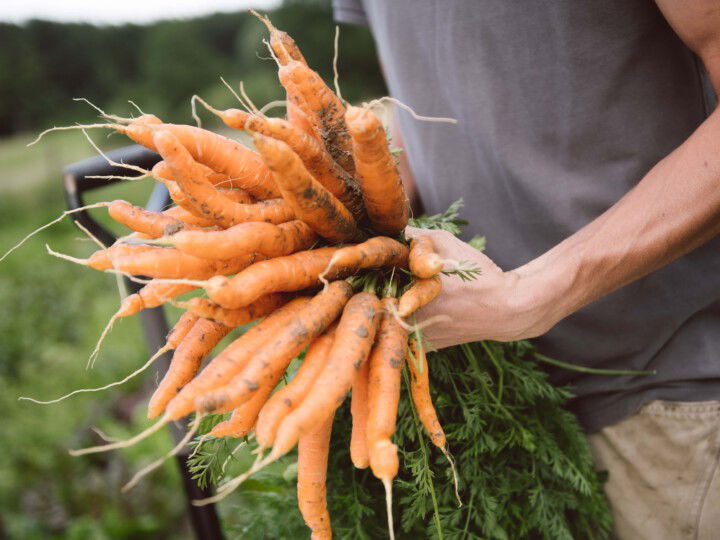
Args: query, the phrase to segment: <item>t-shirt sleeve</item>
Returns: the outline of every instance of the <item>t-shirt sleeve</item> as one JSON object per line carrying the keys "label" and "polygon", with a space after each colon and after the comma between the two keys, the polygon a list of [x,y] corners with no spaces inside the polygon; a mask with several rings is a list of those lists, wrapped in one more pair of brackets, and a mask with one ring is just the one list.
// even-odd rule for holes
{"label": "t-shirt sleeve", "polygon": [[368,22],[364,8],[362,4],[362,0],[333,0],[332,4],[335,22],[354,24],[367,26]]}

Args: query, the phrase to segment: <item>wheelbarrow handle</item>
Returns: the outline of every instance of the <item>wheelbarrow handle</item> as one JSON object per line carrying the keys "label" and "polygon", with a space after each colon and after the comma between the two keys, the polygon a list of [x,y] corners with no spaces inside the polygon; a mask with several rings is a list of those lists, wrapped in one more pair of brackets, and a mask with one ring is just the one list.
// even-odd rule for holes
{"label": "wheelbarrow handle", "polygon": [[[128,169],[111,165],[100,155],[67,166],[63,172],[64,191],[68,209],[74,210],[85,206],[83,194],[88,191],[112,185],[123,180],[107,178],[89,178],[96,176],[128,176]],[[205,498],[213,495],[210,488],[200,489],[189,471],[187,461],[187,450],[177,455],[177,462],[180,469],[190,522],[197,538],[203,540],[223,540],[223,535],[218,516],[214,505],[196,507],[191,504],[192,500]],[[149,350],[154,352],[164,345],[168,327],[162,308],[141,310],[140,316],[145,337]],[[139,145],[133,145],[108,152],[106,155],[115,162],[134,165],[149,170],[161,159],[159,155]],[[85,209],[74,214],[74,218],[106,245],[111,245],[117,240],[114,235],[94,219]],[[166,186],[157,182],[145,209],[152,211],[160,211],[171,201]],[[176,443],[184,437],[186,422],[172,423],[169,428]],[[125,283],[130,291],[136,292],[141,286],[125,278]],[[166,366],[169,362],[169,353],[158,361]]]}
{"label": "wheelbarrow handle", "polygon": [[[108,186],[123,181],[119,179],[91,178],[95,176],[133,176],[127,168],[113,166],[101,156],[97,156],[69,165],[64,169],[63,180],[65,196],[68,208],[72,211],[85,206],[83,194],[88,191]],[[106,154],[113,161],[136,166],[150,170],[161,158],[158,154],[139,145],[132,145],[111,151]],[[111,245],[116,239],[114,235],[96,221],[92,217],[85,209],[74,214],[74,218],[106,245]],[[159,210],[170,201],[165,186],[158,183],[147,206],[147,210]],[[156,208],[150,208],[151,202]]]}

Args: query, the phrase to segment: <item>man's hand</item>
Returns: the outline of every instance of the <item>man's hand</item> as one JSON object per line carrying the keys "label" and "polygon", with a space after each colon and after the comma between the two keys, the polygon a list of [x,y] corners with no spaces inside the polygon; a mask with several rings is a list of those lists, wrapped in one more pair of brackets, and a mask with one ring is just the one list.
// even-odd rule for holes
{"label": "man's hand", "polygon": [[556,321],[547,318],[541,302],[535,301],[525,286],[524,280],[515,272],[504,272],[489,258],[481,252],[447,232],[439,230],[427,230],[408,227],[405,233],[409,239],[422,234],[431,236],[437,253],[443,258],[456,261],[466,261],[480,268],[481,274],[473,281],[464,281],[456,276],[441,276],[443,289],[440,295],[416,314],[419,322],[438,315],[447,315],[451,321],[432,324],[423,331],[432,345],[438,348],[485,339],[509,341],[534,337],[547,331]]}
{"label": "man's hand", "polygon": [[[534,337],[544,333],[562,319],[593,301],[665,265],[704,243],[720,232],[720,155],[717,150],[720,133],[720,109],[716,109],[682,145],[660,162],[629,192],[603,214],[539,257],[512,271],[503,271],[484,255],[445,231],[421,231],[432,236],[436,249],[443,258],[476,262],[483,273],[476,281],[464,282],[453,276],[443,276],[444,291],[418,314],[421,319],[441,314],[448,315],[453,321],[430,326],[425,333],[436,347],[487,339],[504,341]],[[416,228],[406,233],[411,237],[419,232]]]}

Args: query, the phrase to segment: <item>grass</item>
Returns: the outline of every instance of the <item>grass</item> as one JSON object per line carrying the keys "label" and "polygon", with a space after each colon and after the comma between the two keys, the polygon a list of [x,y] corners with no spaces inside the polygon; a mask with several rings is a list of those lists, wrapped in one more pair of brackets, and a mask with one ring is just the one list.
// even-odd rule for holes
{"label": "grass", "polygon": [[[165,431],[130,449],[92,456],[70,457],[67,450],[101,442],[90,428],[95,425],[112,436],[127,437],[148,425],[143,408],[156,380],[152,373],[102,394],[82,394],[55,405],[39,405],[17,399],[21,394],[41,399],[55,398],[77,388],[100,386],[122,377],[145,361],[147,354],[137,317],[118,323],[104,345],[94,370],[85,370],[86,359],[109,316],[117,309],[119,298],[115,278],[48,256],[44,245],[82,258],[95,250],[68,219],[41,233],[0,263],[0,382],[0,406],[4,412],[3,444],[4,464],[0,471],[0,537],[23,538],[180,538],[190,536],[176,467],[172,460],[126,496],[119,489],[139,467],[170,449],[170,438]],[[65,209],[60,172],[65,165],[94,154],[80,132],[65,132],[52,134],[31,149],[24,146],[33,136],[26,134],[0,141],[0,253],[4,251],[32,230],[56,217]],[[121,184],[92,195],[88,202],[122,197],[142,204],[153,186],[150,182]],[[106,148],[124,144],[119,137],[105,139],[98,133],[93,137]]]}

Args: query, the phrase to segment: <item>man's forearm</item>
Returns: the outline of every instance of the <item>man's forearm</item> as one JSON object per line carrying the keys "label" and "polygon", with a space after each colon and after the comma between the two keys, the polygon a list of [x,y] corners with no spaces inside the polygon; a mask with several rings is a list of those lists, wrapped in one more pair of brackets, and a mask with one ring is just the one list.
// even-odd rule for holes
{"label": "man's forearm", "polygon": [[636,186],[614,205],[592,222],[538,258],[512,272],[518,277],[517,287],[531,292],[527,308],[535,311],[551,325],[585,305],[661,267],[699,246],[720,232],[720,109],[717,109],[682,145],[655,166]]}

